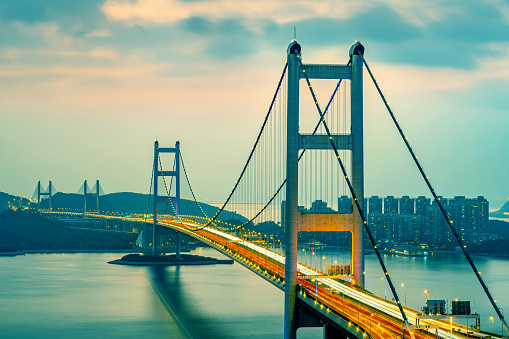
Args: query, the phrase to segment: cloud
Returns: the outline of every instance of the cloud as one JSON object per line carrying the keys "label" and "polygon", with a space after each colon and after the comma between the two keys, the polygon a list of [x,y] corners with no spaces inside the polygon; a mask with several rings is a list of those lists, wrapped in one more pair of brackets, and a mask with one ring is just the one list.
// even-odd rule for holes
{"label": "cloud", "polygon": [[[166,64],[146,64],[137,66],[131,65],[119,65],[115,67],[86,67],[74,67],[62,65],[47,65],[41,66],[37,65],[33,66],[22,65],[5,67],[0,67],[0,78],[9,77],[25,77],[62,75],[63,76],[84,76],[100,78],[128,78],[132,79],[138,76],[165,72],[173,66]],[[101,54],[102,52],[93,51],[85,55],[97,53]]]}
{"label": "cloud", "polygon": [[99,47],[88,51],[64,50],[47,50],[34,52],[37,54],[51,56],[79,57],[85,57],[110,60],[115,60],[118,56],[116,52],[112,49],[108,48]]}
{"label": "cloud", "polygon": [[260,0],[255,2],[247,0],[234,0],[200,1],[183,2],[178,0],[138,0],[134,2],[122,0],[107,0],[102,7],[102,11],[110,20],[121,21],[127,21],[131,23],[142,24],[154,23],[159,24],[170,24],[197,16],[205,16],[211,19],[243,18],[256,19],[271,18],[280,24],[302,20],[315,17],[342,18],[346,19],[365,9],[368,5],[361,1],[356,0],[340,1],[297,1],[290,3],[283,0]]}
{"label": "cloud", "polygon": [[0,50],[0,59],[4,59],[6,60],[13,61],[17,59],[22,53],[19,49],[15,48],[8,48]]}
{"label": "cloud", "polygon": [[389,91],[402,95],[411,94],[426,93],[446,91],[467,90],[472,88],[476,85],[488,81],[497,80],[501,80],[508,84],[509,80],[509,43],[506,47],[506,53],[498,57],[491,57],[477,60],[476,65],[473,69],[460,69],[452,67],[425,67],[407,64],[386,64],[375,62],[371,66],[377,81],[387,87]]}
{"label": "cloud", "polygon": [[444,18],[449,11],[443,6],[443,2],[434,0],[384,0],[379,2],[384,4],[389,7],[407,22],[409,22],[418,27],[425,27],[432,23],[440,21]]}
{"label": "cloud", "polygon": [[44,42],[45,42],[53,46],[71,46],[73,43],[73,37],[69,34],[67,34],[61,30],[58,24],[54,23],[40,23],[32,25],[25,24],[20,22],[15,22],[11,24],[19,33],[28,37],[42,38]]}
{"label": "cloud", "polygon": [[102,29],[97,29],[99,30],[94,30],[85,34],[86,39],[87,38],[100,37],[107,37],[111,35],[111,34],[108,30]]}

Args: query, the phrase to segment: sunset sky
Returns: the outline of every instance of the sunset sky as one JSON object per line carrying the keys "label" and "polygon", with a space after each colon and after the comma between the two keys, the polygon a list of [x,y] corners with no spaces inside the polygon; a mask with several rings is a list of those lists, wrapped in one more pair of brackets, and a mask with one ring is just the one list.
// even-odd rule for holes
{"label": "sunset sky", "polygon": [[[76,192],[85,179],[100,180],[105,193],[124,191],[148,193],[155,138],[165,147],[180,140],[188,171],[199,199],[217,202],[224,200],[238,177],[261,125],[286,59],[286,49],[296,28],[305,63],[347,63],[349,46],[357,39],[366,47],[365,56],[438,193],[444,196],[486,196],[495,208],[509,199],[509,4],[503,0],[463,1],[425,0],[268,1],[224,0],[94,0],[80,1],[58,0],[4,0],[0,4],[0,191],[30,197],[39,179],[46,185],[49,179],[60,192]],[[405,151],[381,103],[365,73],[366,195],[428,195],[411,159]],[[325,106],[330,91],[319,95]]]}

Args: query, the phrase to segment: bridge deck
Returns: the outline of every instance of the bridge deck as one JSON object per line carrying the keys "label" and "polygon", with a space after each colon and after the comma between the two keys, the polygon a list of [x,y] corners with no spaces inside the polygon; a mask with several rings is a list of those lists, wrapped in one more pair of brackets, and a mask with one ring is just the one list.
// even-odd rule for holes
{"label": "bridge deck", "polygon": [[[403,337],[403,321],[397,305],[393,303],[343,281],[337,280],[327,277],[312,279],[298,278],[300,286],[298,298],[301,304],[314,309],[316,314],[325,322],[331,323],[346,329],[350,333],[349,337],[359,337],[395,338]],[[280,289],[284,291],[284,269],[285,257],[278,253],[224,232],[211,228],[199,229],[203,226],[192,221],[175,221],[159,221],[158,226],[177,230],[208,245],[236,261]],[[429,328],[414,329],[413,333],[416,338],[451,338],[451,328],[453,338],[462,339],[468,337],[486,338],[488,334],[492,338],[503,338],[486,332],[477,330],[458,324],[443,320],[429,319],[420,321],[421,327],[429,326]],[[299,276],[321,276],[321,272],[315,270],[298,262],[297,268]],[[405,312],[411,324],[416,325],[417,316],[422,313],[405,306]],[[133,222],[141,222],[150,223],[149,220],[138,218],[128,218],[113,216],[94,215],[94,218],[123,219]],[[78,214],[68,212],[64,214]]]}

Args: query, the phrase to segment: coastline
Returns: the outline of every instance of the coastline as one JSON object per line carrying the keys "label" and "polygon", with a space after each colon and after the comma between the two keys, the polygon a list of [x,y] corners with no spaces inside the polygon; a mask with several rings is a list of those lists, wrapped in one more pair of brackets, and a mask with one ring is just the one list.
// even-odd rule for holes
{"label": "coastline", "polygon": [[235,260],[219,260],[221,259],[213,260],[194,261],[172,262],[141,262],[125,261],[121,259],[117,259],[107,263],[110,264],[124,265],[133,266],[170,266],[193,265],[205,265],[228,264],[233,264]]}
{"label": "coastline", "polygon": [[133,249],[78,249],[74,250],[70,249],[63,249],[61,250],[27,250],[12,252],[0,252],[0,257],[10,257],[29,254],[65,254],[86,253],[134,253],[139,252]]}

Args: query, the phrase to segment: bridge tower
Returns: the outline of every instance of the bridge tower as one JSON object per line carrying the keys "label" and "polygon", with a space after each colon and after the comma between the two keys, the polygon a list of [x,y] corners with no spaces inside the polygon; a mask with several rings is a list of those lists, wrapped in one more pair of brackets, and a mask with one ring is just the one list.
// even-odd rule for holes
{"label": "bridge tower", "polygon": [[87,184],[87,180],[85,178],[83,186],[84,191],[83,192],[84,199],[83,212],[83,216],[84,220],[86,218],[87,208],[87,196],[95,196],[97,200],[96,199],[96,204],[97,208],[96,209],[99,214],[100,210],[99,205],[100,187],[99,180],[96,180],[95,189],[96,187],[95,193],[94,193],[89,189]]}
{"label": "bridge tower", "polygon": [[41,189],[41,185],[40,181],[38,181],[37,188],[37,210],[39,213],[40,207],[41,196],[48,196],[49,202],[49,210],[51,213],[52,209],[52,181],[49,181],[49,184],[47,192],[46,191],[42,192]]}
{"label": "bridge tower", "polygon": [[357,198],[363,207],[364,195],[363,130],[363,61],[364,47],[357,41],[350,49],[350,65],[302,64],[301,47],[294,38],[288,47],[287,52],[288,73],[287,116],[287,169],[285,223],[286,258],[285,265],[285,322],[284,334],[285,338],[296,338],[299,317],[296,306],[297,278],[297,232],[302,231],[350,231],[352,235],[352,254],[354,283],[364,288],[363,225],[361,218],[354,201],[352,201],[353,211],[349,214],[299,214],[298,209],[298,163],[299,151],[304,149],[325,150],[332,150],[328,135],[307,135],[299,133],[299,81],[304,78],[315,79],[349,79],[351,83],[351,134],[332,135],[335,144],[338,149],[351,151],[351,179],[353,188]]}
{"label": "bridge tower", "polygon": [[[159,177],[170,176],[175,177],[175,186],[176,192],[174,200],[175,202],[175,209],[176,217],[180,216],[180,142],[177,141],[174,148],[160,148],[158,141],[155,141],[154,147],[153,182],[153,192],[154,210],[153,221],[152,244],[152,255],[156,254],[157,223],[158,202],[168,203],[168,197],[158,195],[158,187]],[[175,153],[175,169],[172,171],[159,170],[159,153]],[[180,232],[177,231],[176,236],[176,258],[180,260]]]}

